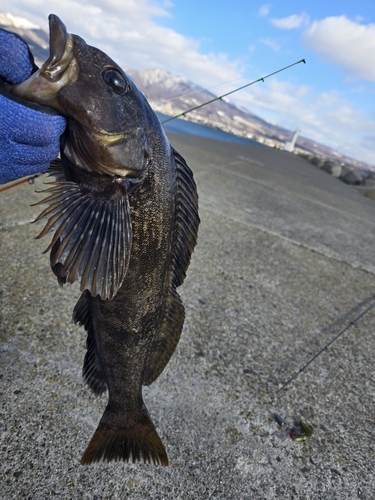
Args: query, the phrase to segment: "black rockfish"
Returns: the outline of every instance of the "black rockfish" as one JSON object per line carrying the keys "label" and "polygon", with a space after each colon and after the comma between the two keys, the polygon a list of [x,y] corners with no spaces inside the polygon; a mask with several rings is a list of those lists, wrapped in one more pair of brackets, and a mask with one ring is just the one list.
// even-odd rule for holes
{"label": "black rockfish", "polygon": [[196,241],[199,222],[196,187],[192,173],[182,157],[171,147],[156,116],[143,95],[117,64],[101,51],[88,45],[79,36],[67,34],[64,24],[52,14],[49,18],[50,28],[50,58],[27,81],[15,87],[12,91],[21,98],[51,107],[69,119],[61,144],[61,167],[55,167],[56,182],[46,191],[50,195],[41,202],[48,205],[37,219],[48,221],[38,237],[54,231],[53,238],[47,250],[51,250],[51,266],[60,284],[80,282],[82,294],[74,310],[73,319],[87,330],[87,352],[84,359],[83,378],[96,395],[102,394],[108,387],[109,400],[98,427],[81,459],[82,464],[115,460],[151,462],[164,465],[169,464],[166,451],[155,429],[142,398],[142,385],[149,385],[160,375],[173,353],[179,340],[184,320],[184,308],[176,288],[182,284]]}

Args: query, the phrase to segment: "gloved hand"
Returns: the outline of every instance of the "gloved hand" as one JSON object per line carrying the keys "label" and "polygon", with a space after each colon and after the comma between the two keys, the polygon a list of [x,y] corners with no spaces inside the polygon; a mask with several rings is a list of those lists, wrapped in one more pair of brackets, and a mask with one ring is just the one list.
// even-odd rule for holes
{"label": "gloved hand", "polygon": [[[0,88],[0,184],[22,177],[39,173],[47,170],[50,161],[56,158],[58,154],[60,143],[59,139],[66,126],[66,120],[52,109],[29,103],[9,94],[5,88]],[[3,81],[10,83],[19,83],[25,80],[37,69],[34,63],[26,43],[16,35],[0,29],[0,75]]]}

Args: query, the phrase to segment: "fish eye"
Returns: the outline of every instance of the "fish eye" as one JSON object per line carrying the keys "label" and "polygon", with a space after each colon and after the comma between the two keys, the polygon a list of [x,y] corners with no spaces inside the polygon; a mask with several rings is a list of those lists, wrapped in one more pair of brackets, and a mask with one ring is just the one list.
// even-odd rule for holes
{"label": "fish eye", "polygon": [[128,86],[125,78],[119,71],[112,69],[108,69],[110,70],[106,70],[103,74],[103,78],[106,83],[117,93],[120,94],[126,91]]}

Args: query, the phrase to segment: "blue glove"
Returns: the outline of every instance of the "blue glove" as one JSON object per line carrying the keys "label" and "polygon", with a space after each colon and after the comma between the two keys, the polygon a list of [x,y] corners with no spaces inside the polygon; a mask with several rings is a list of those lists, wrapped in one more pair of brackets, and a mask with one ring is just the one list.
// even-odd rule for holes
{"label": "blue glove", "polygon": [[[0,90],[0,184],[22,177],[36,174],[47,170],[50,162],[58,156],[60,143],[60,136],[64,131],[66,124],[66,120],[51,109],[27,102],[9,94],[4,85]],[[0,29],[0,72],[1,80],[10,83],[20,83],[29,77],[36,69],[30,52],[26,43],[16,35]]]}

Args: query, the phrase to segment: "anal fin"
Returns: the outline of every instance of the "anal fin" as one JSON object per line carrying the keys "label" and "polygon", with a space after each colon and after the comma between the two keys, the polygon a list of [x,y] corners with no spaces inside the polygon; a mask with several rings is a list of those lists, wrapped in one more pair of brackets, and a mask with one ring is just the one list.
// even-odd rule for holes
{"label": "anal fin", "polygon": [[159,331],[156,335],[150,348],[150,354],[145,369],[143,379],[143,385],[149,385],[157,379],[162,372],[169,361],[175,350],[180,338],[185,316],[185,312],[183,304],[179,295],[173,288],[168,295],[163,320]]}
{"label": "anal fin", "polygon": [[84,380],[97,397],[106,391],[107,387],[104,375],[100,365],[97,350],[94,325],[93,324],[90,308],[90,301],[92,299],[88,292],[84,292],[81,296],[74,309],[73,314],[73,321],[84,327],[87,332],[87,339],[86,343],[87,349],[84,360],[84,364],[82,374]]}

